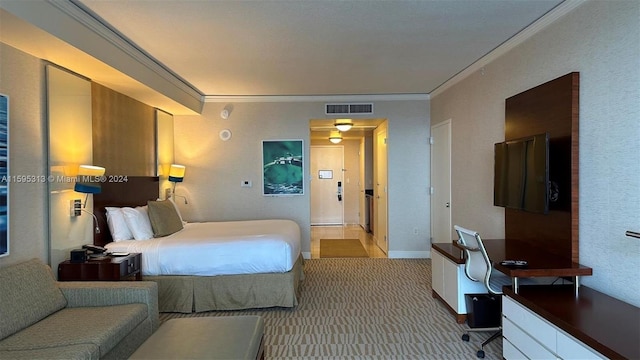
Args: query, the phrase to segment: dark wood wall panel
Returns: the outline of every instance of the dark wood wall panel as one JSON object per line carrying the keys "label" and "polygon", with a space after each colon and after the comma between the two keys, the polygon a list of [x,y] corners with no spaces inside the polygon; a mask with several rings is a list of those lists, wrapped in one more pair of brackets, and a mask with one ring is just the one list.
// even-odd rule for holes
{"label": "dark wood wall panel", "polygon": [[93,150],[93,164],[105,167],[107,174],[114,175],[143,176],[152,176],[156,175],[155,132],[155,109],[134,99],[96,83],[92,83]]}
{"label": "dark wood wall panel", "polygon": [[505,209],[505,235],[507,239],[523,240],[551,252],[578,262],[579,258],[578,247],[578,163],[579,73],[574,72],[543,84],[507,99],[505,110],[505,140],[512,140],[547,132],[550,139],[549,159],[567,176],[562,175],[558,181],[563,184],[561,195],[566,198],[566,204],[553,204],[548,214],[539,214],[509,209]]}

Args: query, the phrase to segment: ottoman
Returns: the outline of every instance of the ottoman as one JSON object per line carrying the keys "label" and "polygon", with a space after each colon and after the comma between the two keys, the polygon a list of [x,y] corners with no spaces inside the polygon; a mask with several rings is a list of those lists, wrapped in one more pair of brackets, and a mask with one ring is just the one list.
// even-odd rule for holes
{"label": "ottoman", "polygon": [[129,359],[252,359],[264,359],[263,343],[264,321],[260,316],[224,316],[222,317],[206,317],[170,319],[160,326],[158,330],[147,339],[132,355]]}

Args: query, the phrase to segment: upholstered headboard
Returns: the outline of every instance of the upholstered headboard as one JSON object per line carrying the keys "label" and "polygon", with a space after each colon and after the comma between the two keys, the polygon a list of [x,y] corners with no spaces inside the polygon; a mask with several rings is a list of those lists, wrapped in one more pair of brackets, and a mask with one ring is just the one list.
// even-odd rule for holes
{"label": "upholstered headboard", "polygon": [[100,233],[94,235],[94,245],[103,246],[113,240],[107,224],[105,207],[132,207],[146,205],[148,200],[157,200],[159,193],[159,178],[147,176],[127,176],[126,181],[116,182],[108,182],[102,183],[101,193],[95,194],[93,198],[94,204],[94,213],[97,219]]}

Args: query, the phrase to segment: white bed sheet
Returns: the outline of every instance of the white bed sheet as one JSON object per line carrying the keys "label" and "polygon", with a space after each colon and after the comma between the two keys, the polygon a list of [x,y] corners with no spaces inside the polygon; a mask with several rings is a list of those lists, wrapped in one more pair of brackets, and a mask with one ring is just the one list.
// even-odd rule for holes
{"label": "white bed sheet", "polygon": [[300,227],[293,220],[261,220],[218,222],[187,223],[183,229],[169,236],[145,240],[128,240],[108,243],[105,247],[111,252],[143,253],[141,268],[143,275],[153,276],[160,275],[195,275],[206,276],[263,273],[283,273],[291,270],[300,253]]}

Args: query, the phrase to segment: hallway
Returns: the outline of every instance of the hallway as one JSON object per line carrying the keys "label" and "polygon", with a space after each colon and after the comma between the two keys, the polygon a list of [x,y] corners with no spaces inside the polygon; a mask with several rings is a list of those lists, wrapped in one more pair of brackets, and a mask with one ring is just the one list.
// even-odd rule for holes
{"label": "hallway", "polygon": [[370,258],[386,258],[386,255],[374,242],[371,234],[364,231],[363,228],[358,225],[346,225],[344,226],[311,226],[311,258],[315,259],[320,258],[320,239],[324,238],[327,239],[360,239]]}

